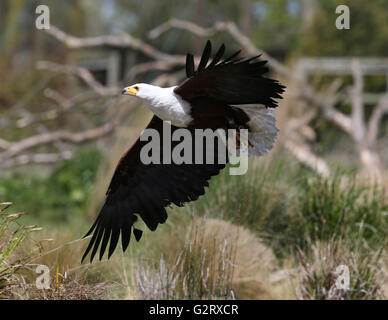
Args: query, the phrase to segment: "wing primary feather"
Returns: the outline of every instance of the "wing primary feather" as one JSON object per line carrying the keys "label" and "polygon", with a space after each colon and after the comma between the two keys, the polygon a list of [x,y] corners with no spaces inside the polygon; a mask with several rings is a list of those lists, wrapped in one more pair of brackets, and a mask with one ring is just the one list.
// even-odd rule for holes
{"label": "wing primary feather", "polygon": [[[208,185],[207,181],[212,176],[217,174],[222,167],[211,165],[212,166],[171,165],[160,168],[146,167],[136,161],[138,145],[128,151],[121,159],[109,185],[106,199],[95,221],[92,226],[84,237],[93,234],[85,252],[82,257],[82,263],[89,254],[91,263],[99,250],[100,261],[107,250],[108,260],[116,248],[121,234],[121,245],[124,252],[129,245],[132,231],[136,241],[140,241],[143,231],[132,226],[138,217],[135,213],[139,214],[150,230],[154,230],[159,223],[164,223],[167,218],[166,207],[173,203],[181,206],[185,203],[196,199],[204,193],[204,186]],[[150,197],[142,197],[138,199],[139,193],[145,192],[143,188],[138,188],[129,195],[129,191],[134,185],[138,186],[140,176],[146,185],[146,191],[154,196]],[[201,59],[202,67],[206,69],[211,52],[211,46],[209,41]],[[188,55],[186,69],[188,74],[196,77],[193,56]],[[225,50],[224,45],[222,45],[211,62],[218,67],[221,63],[222,56]],[[155,116],[148,126],[157,129],[162,126],[162,120]],[[168,179],[168,183],[153,183],[152,179],[156,176]],[[189,183],[192,179],[196,180],[191,184]],[[147,168],[147,174],[143,173]]]}
{"label": "wing primary feather", "polygon": [[120,234],[120,222],[117,221],[115,225],[113,225],[112,229],[111,236],[108,253],[108,259],[110,258],[117,246]]}
{"label": "wing primary feather", "polygon": [[143,231],[139,229],[134,228],[133,231],[136,241],[139,241],[141,239]]}
{"label": "wing primary feather", "polygon": [[103,237],[100,250],[99,259],[101,261],[105,251],[107,245],[110,237],[111,232],[111,228],[109,223],[109,227],[108,224],[106,228],[105,227],[104,237]]}
{"label": "wing primary feather", "polygon": [[204,70],[207,64],[211,54],[211,44],[209,40],[208,40],[204,49],[200,62],[198,67],[197,72],[198,73]]}
{"label": "wing primary feather", "polygon": [[96,227],[98,222],[99,222],[100,218],[100,214],[95,221],[92,226],[89,230],[83,237],[83,239],[90,235]]}
{"label": "wing primary feather", "polygon": [[[90,259],[91,264],[97,251],[100,243],[101,241],[102,236],[104,232],[105,227],[103,226],[101,226],[98,231],[97,237],[91,254]],[[97,230],[96,231],[97,233]]]}
{"label": "wing primary feather", "polygon": [[132,230],[132,226],[136,218],[132,213],[134,210],[129,206],[127,202],[124,202],[124,206],[126,211],[126,215],[125,213],[122,218],[121,231],[121,239],[123,252],[126,252],[125,251],[129,244]]}
{"label": "wing primary feather", "polygon": [[111,233],[111,229],[110,228],[106,228],[104,232],[104,236],[102,241],[101,244],[99,256],[99,260],[101,261],[106,249],[107,244]]}
{"label": "wing primary feather", "polygon": [[94,231],[93,236],[81,260],[81,263],[87,255],[93,246],[93,251],[91,255],[90,261],[91,263],[93,259],[98,247],[100,243],[103,232],[106,227],[106,220],[108,219],[109,215],[110,214],[102,214],[104,209],[105,210],[109,207],[105,201],[103,206],[97,219],[98,221],[97,226]]}
{"label": "wing primary feather", "polygon": [[[263,55],[261,54],[254,56],[246,59],[241,62],[245,63],[248,63],[256,59],[257,59]],[[265,64],[268,62],[264,60],[257,63]]]}
{"label": "wing primary feather", "polygon": [[116,207],[116,211],[118,214],[115,220],[112,224],[112,229],[110,242],[108,254],[108,259],[110,258],[114,251],[117,245],[119,239],[121,226],[124,220],[124,215],[126,214],[125,210],[119,202]]}
{"label": "wing primary feather", "polygon": [[91,240],[90,241],[86,250],[85,251],[84,255],[82,257],[81,262],[81,264],[91,249],[96,239],[97,235],[97,230],[96,230],[93,235]]}
{"label": "wing primary feather", "polygon": [[215,66],[221,59],[225,52],[225,46],[226,45],[222,44],[216,54],[212,61],[209,65],[208,68]]}
{"label": "wing primary feather", "polygon": [[114,251],[117,245],[119,238],[120,233],[120,229],[113,229],[110,243],[108,255],[108,259],[110,258]]}
{"label": "wing primary feather", "polygon": [[194,60],[193,55],[191,54],[187,54],[186,57],[186,74],[189,79],[195,75]]}
{"label": "wing primary feather", "polygon": [[125,218],[127,219],[125,220],[121,230],[121,234],[122,246],[123,252],[125,252],[130,242],[131,234],[132,230],[132,224],[129,218]]}
{"label": "wing primary feather", "polygon": [[233,59],[241,53],[241,50],[239,50],[233,54],[224,60],[223,59],[222,64],[225,64],[231,62],[232,58]]}

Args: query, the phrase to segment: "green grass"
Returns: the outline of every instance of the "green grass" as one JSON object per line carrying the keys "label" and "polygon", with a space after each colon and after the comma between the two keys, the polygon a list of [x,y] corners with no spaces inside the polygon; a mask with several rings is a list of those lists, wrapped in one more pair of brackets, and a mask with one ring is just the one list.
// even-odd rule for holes
{"label": "green grass", "polygon": [[92,191],[97,171],[102,157],[99,151],[95,149],[88,149],[80,152],[73,159],[65,161],[56,167],[51,174],[46,177],[42,177],[24,172],[18,172],[5,177],[0,177],[0,201],[13,201],[15,210],[28,212],[27,216],[21,220],[26,223],[43,224],[56,224],[60,223],[65,224],[72,218],[79,216],[85,216],[92,198]]}
{"label": "green grass", "polygon": [[381,187],[357,180],[354,176],[337,176],[333,179],[329,180],[318,178],[303,181],[297,201],[297,206],[295,214],[292,220],[292,227],[289,234],[295,234],[302,235],[298,238],[294,238],[293,242],[297,245],[303,247],[305,243],[304,239],[326,241],[335,236],[340,236],[353,241],[356,244],[361,243],[374,248],[380,246],[384,242],[387,235],[388,227],[388,202],[384,192]]}

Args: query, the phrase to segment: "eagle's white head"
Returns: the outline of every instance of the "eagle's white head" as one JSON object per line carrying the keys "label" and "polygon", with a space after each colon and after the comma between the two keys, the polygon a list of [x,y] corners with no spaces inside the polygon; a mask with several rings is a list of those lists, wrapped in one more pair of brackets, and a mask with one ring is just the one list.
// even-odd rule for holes
{"label": "eagle's white head", "polygon": [[150,100],[154,99],[158,96],[160,95],[160,87],[144,83],[139,83],[128,87],[126,87],[122,90],[122,94],[125,95],[133,95],[145,100]]}
{"label": "eagle's white head", "polygon": [[190,112],[191,108],[189,104],[174,93],[174,87],[163,88],[145,83],[139,83],[122,89],[122,95],[132,95],[142,99],[153,113],[161,119],[165,121],[170,121],[174,125],[180,127],[186,127],[192,120]]}

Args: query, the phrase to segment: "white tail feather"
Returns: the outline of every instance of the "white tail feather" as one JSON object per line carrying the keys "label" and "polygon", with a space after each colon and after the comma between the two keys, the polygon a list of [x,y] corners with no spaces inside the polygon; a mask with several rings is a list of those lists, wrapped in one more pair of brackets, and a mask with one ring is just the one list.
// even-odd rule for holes
{"label": "white tail feather", "polygon": [[265,154],[270,151],[273,147],[279,130],[276,126],[276,119],[273,113],[273,110],[262,106],[258,106],[246,105],[242,106],[240,105],[238,106],[234,106],[241,109],[248,115],[251,120],[248,122],[249,130],[248,136],[249,146],[249,156],[261,156]]}

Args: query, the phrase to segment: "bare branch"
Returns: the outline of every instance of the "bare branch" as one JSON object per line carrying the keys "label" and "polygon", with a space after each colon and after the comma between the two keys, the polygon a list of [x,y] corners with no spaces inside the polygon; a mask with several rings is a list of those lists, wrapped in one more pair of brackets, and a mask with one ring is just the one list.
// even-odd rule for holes
{"label": "bare branch", "polygon": [[69,151],[66,151],[61,153],[42,153],[22,155],[3,161],[5,162],[0,162],[0,168],[4,169],[19,166],[30,164],[50,164],[55,163],[71,158],[73,152]]}
{"label": "bare branch", "polygon": [[290,130],[296,130],[308,124],[317,114],[317,110],[315,109],[310,109],[309,111],[300,117],[295,118],[297,117],[292,118],[287,121],[287,129]]}
{"label": "bare branch", "polygon": [[362,99],[362,92],[364,84],[363,83],[363,77],[361,71],[360,63],[359,59],[353,59],[352,64],[352,70],[354,82],[354,86],[351,90],[352,110],[352,130],[353,136],[355,140],[361,142],[365,135],[364,114],[364,105]]}
{"label": "bare branch", "polygon": [[156,49],[150,45],[126,33],[122,33],[118,35],[110,35],[84,38],[80,38],[67,34],[55,26],[52,25],[45,31],[70,48],[89,48],[107,46],[107,47],[124,48],[130,48],[139,51],[153,59],[174,62],[181,64],[185,62],[185,57],[180,55],[172,55],[166,54]]}
{"label": "bare branch", "polygon": [[377,139],[379,126],[382,119],[384,115],[388,113],[388,94],[385,94],[380,100],[377,106],[375,107],[369,120],[368,127],[367,139],[369,143],[373,145],[375,144]]}
{"label": "bare branch", "polygon": [[332,122],[344,131],[350,134],[352,133],[352,122],[350,118],[350,117],[337,110],[333,107],[329,105],[327,105],[324,109],[323,111],[326,118]]}
{"label": "bare branch", "polygon": [[11,143],[5,140],[0,138],[0,149],[8,149],[11,145]]}
{"label": "bare branch", "polygon": [[141,63],[134,66],[129,70],[125,76],[126,81],[127,80],[133,79],[139,74],[144,73],[155,70],[164,71],[169,71],[177,63],[172,64],[171,62],[167,61],[151,61],[149,62]]}
{"label": "bare branch", "polygon": [[317,133],[315,131],[311,126],[305,125],[301,127],[300,127],[299,131],[302,136],[311,142],[316,141],[317,137]]}
{"label": "bare branch", "polygon": [[334,81],[331,85],[323,94],[319,95],[316,93],[314,91],[311,87],[307,86],[300,90],[300,97],[309,102],[320,109],[326,119],[327,119],[344,131],[349,134],[353,133],[352,132],[352,121],[350,117],[335,109],[335,105],[340,98],[340,96],[337,91],[341,84],[341,81]]}
{"label": "bare branch", "polygon": [[73,133],[66,131],[61,131],[49,132],[28,137],[17,142],[13,143],[8,142],[9,146],[2,155],[2,157],[10,158],[29,149],[33,148],[37,146],[51,143],[55,141],[67,141],[73,143],[81,143],[95,139],[108,134],[114,130],[115,126],[115,122],[107,122],[105,125],[78,133]]}
{"label": "bare branch", "polygon": [[261,53],[275,71],[282,75],[291,76],[291,71],[281,63],[263,51],[258,49],[248,37],[241,32],[234,22],[229,21],[225,22],[216,22],[211,28],[204,28],[194,23],[174,18],[171,18],[170,20],[155,28],[149,32],[149,37],[153,39],[157,38],[163,33],[173,28],[185,30],[190,32],[200,37],[209,37],[214,35],[217,33],[224,31],[228,32],[236,42],[240,44],[248,53],[253,55],[256,54]]}
{"label": "bare branch", "polygon": [[73,108],[82,106],[82,102],[90,100],[97,97],[94,92],[84,92],[68,99],[62,96],[58,91],[48,88],[44,89],[44,95],[55,102],[55,106],[59,106],[59,108],[46,111],[39,113],[34,114],[30,113],[26,114],[23,114],[21,118],[17,119],[16,124],[16,128],[24,128],[31,125],[45,121],[53,120],[58,118]]}
{"label": "bare branch", "polygon": [[307,145],[299,143],[295,143],[292,139],[286,139],[284,142],[285,147],[303,164],[315,171],[320,175],[324,177],[330,177],[330,171],[329,167],[326,162],[321,158],[315,155]]}
{"label": "bare branch", "polygon": [[102,96],[108,96],[117,95],[120,89],[116,88],[107,88],[98,82],[94,77],[90,71],[84,68],[80,67],[67,65],[63,65],[47,61],[38,61],[36,65],[38,69],[43,70],[48,70],[48,71],[64,73],[75,75],[82,79],[89,87],[97,93]]}

